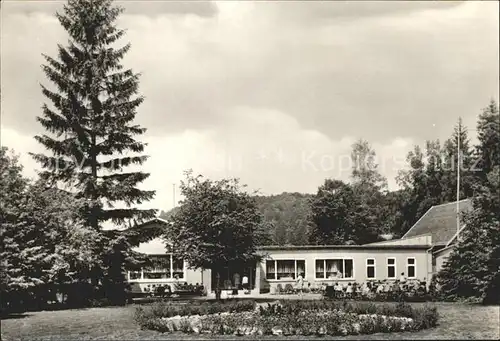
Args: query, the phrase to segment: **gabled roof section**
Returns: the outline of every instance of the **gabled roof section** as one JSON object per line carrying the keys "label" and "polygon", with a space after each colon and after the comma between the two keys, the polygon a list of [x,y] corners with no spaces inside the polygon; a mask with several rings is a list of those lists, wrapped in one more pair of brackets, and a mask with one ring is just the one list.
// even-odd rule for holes
{"label": "gabled roof section", "polygon": [[145,254],[149,255],[160,254],[165,254],[168,252],[166,247],[166,243],[162,236],[165,227],[171,224],[169,221],[158,217],[149,220],[135,226],[133,230],[138,236],[137,241],[138,241],[137,245],[134,249],[134,251]]}
{"label": "gabled roof section", "polygon": [[[456,235],[457,231],[456,219],[457,215],[457,202],[451,202],[445,204],[437,205],[430,208],[410,229],[402,238],[403,239],[424,235],[431,235],[433,245],[446,245]],[[460,213],[472,210],[472,202],[469,198],[459,201],[459,209]]]}
{"label": "gabled roof section", "polygon": [[156,217],[152,219],[144,222],[143,223],[138,225],[138,227],[142,227],[150,225],[155,223],[159,224],[163,224],[166,225],[170,224],[170,222],[166,220],[159,217]]}
{"label": "gabled roof section", "polygon": [[153,239],[160,238],[164,233],[166,225],[167,226],[171,223],[161,218],[156,217],[150,220],[141,223],[131,227],[125,230],[121,231],[122,234],[126,234],[129,238],[130,242],[134,245],[138,245],[141,243],[146,243],[152,241]]}

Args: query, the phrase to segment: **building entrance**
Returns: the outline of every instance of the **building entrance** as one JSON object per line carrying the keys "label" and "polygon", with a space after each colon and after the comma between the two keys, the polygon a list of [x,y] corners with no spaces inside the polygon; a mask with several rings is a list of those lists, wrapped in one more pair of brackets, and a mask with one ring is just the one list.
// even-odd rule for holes
{"label": "building entrance", "polygon": [[[232,268],[227,267],[221,272],[220,277],[220,287],[225,290],[232,289],[240,290],[245,289],[243,286],[243,280],[245,276],[248,278],[248,289],[251,290],[255,288],[255,278],[256,270],[254,265],[250,267],[246,267]],[[212,291],[215,291],[217,284],[217,274],[212,270],[211,282],[212,286],[211,285]]]}

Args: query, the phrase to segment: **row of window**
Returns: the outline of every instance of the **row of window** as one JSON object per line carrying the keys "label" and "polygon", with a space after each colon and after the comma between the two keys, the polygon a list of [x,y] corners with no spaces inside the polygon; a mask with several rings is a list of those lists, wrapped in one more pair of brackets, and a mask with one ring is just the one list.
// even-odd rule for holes
{"label": "row of window", "polygon": [[139,279],[170,279],[174,278],[183,279],[184,277],[184,263],[182,259],[177,259],[171,255],[166,257],[162,257],[161,266],[151,267],[147,267],[140,271],[130,271],[130,280]]}
{"label": "row of window", "polygon": [[[348,258],[337,258],[335,259],[319,259],[315,261],[315,279],[350,279],[354,278],[354,267],[353,260]],[[305,260],[266,260],[266,279],[275,280],[296,279],[300,273],[306,279]],[[369,257],[366,261],[366,278],[371,279],[376,279],[376,260]],[[396,270],[396,258],[387,258],[386,278],[391,279],[395,279],[397,275]],[[405,278],[415,278],[416,274],[416,259],[411,257],[407,259]]]}

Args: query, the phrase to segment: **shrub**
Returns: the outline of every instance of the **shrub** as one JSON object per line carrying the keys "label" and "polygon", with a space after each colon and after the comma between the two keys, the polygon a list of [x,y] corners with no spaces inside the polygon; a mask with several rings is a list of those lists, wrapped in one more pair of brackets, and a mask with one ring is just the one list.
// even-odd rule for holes
{"label": "shrub", "polygon": [[185,333],[192,333],[193,331],[190,320],[186,318],[184,318],[179,321],[179,330]]}
{"label": "shrub", "polygon": [[223,322],[221,316],[217,315],[208,315],[207,317],[201,320],[202,330],[209,332],[213,334],[222,334],[224,333]]}
{"label": "shrub", "polygon": [[338,314],[332,314],[326,321],[325,325],[327,332],[328,335],[333,336],[341,335],[340,329],[341,319],[340,315]]}
{"label": "shrub", "polygon": [[294,291],[294,289],[292,285],[288,283],[286,284],[284,289],[285,293],[293,293]]}
{"label": "shrub", "polygon": [[334,298],[335,296],[335,291],[333,286],[327,286],[325,290],[325,296],[329,298]]}
{"label": "shrub", "polygon": [[409,317],[413,317],[414,313],[414,311],[411,305],[407,303],[403,302],[399,302],[396,306],[395,311],[396,316]]}
{"label": "shrub", "polygon": [[277,284],[276,288],[276,292],[277,294],[281,294],[283,292],[283,288],[281,284]]}
{"label": "shrub", "polygon": [[140,322],[139,322],[141,329],[146,329],[159,331],[165,333],[163,332],[175,331],[174,324],[166,320],[159,318],[141,318]]}
{"label": "shrub", "polygon": [[260,315],[265,316],[270,316],[281,315],[284,311],[286,308],[283,307],[283,305],[276,303],[272,304],[268,302],[266,306],[259,306],[259,311]]}
{"label": "shrub", "polygon": [[256,305],[255,301],[237,301],[236,303],[228,305],[229,312],[240,312],[251,311],[255,309]]}
{"label": "shrub", "polygon": [[423,306],[425,307],[414,309],[413,313],[411,317],[414,321],[416,330],[427,329],[427,328],[436,327],[439,316],[436,307],[432,307],[428,305]]}
{"label": "shrub", "polygon": [[140,315],[145,318],[162,317],[166,318],[179,315],[180,316],[202,315],[213,314],[224,312],[236,312],[253,311],[256,305],[254,301],[231,301],[222,303],[218,302],[211,303],[207,302],[191,302],[188,304],[181,304],[183,305],[163,301],[154,303],[144,308],[139,306],[136,310],[136,316]]}
{"label": "shrub", "polygon": [[105,307],[114,305],[114,303],[110,300],[107,298],[100,298],[96,299],[90,299],[88,304],[90,308],[91,307]]}
{"label": "shrub", "polygon": [[375,333],[379,331],[376,324],[373,320],[372,318],[362,318],[360,322],[360,334],[371,334]]}
{"label": "shrub", "polygon": [[432,327],[436,325],[438,316],[436,308],[427,305],[422,308],[414,308],[409,304],[405,302],[400,302],[397,304],[375,304],[371,302],[338,302],[326,300],[282,300],[276,304],[269,304],[259,307],[259,313],[264,316],[277,315],[297,315],[304,311],[343,311],[347,313],[360,314],[376,314],[388,316],[394,316],[411,318],[415,320],[420,320],[428,326]]}

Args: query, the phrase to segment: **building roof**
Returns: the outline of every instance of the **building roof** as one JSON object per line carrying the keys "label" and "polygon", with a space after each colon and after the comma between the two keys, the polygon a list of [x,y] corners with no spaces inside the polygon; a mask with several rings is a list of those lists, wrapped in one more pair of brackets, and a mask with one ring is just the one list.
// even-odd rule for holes
{"label": "building roof", "polygon": [[398,245],[390,244],[386,245],[382,244],[373,245],[369,244],[365,244],[363,245],[285,245],[281,246],[277,245],[262,246],[258,247],[258,250],[267,251],[282,251],[305,250],[344,250],[351,249],[349,250],[377,249],[381,249],[385,250],[390,249],[428,249],[431,245]]}
{"label": "building roof", "polygon": [[[423,235],[431,235],[433,245],[445,245],[456,235],[457,231],[456,216],[457,218],[457,203],[454,202],[433,206],[414,224],[402,238],[403,239]],[[469,198],[464,200],[459,201],[459,209],[460,213],[472,210],[472,202]]]}
{"label": "building roof", "polygon": [[422,235],[411,237],[410,237],[403,239],[395,239],[387,240],[365,244],[366,245],[373,245],[371,246],[378,245],[419,245],[432,246],[432,236],[429,234],[424,234],[426,235]]}

